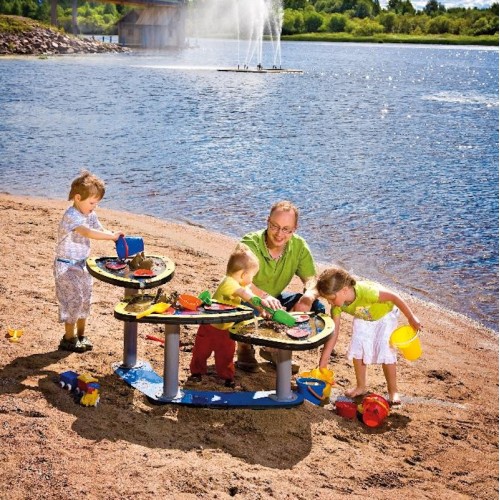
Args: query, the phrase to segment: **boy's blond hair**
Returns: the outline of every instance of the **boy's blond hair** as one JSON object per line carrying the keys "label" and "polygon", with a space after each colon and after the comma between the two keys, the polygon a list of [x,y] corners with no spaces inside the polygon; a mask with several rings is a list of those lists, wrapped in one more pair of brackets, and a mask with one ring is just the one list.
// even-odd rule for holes
{"label": "boy's blond hair", "polygon": [[346,286],[352,287],[356,284],[356,280],[346,270],[339,268],[329,268],[321,273],[318,279],[316,287],[319,295],[323,297],[335,294]]}
{"label": "boy's blond hair", "polygon": [[73,180],[68,198],[68,200],[73,200],[76,195],[80,195],[82,201],[91,196],[95,196],[101,199],[104,197],[105,191],[105,182],[87,170],[82,170],[79,176]]}
{"label": "boy's blond hair", "polygon": [[250,269],[257,268],[259,267],[259,261],[255,255],[248,246],[240,243],[237,246],[230,256],[228,262],[226,272],[227,275],[230,275],[242,270],[246,271]]}

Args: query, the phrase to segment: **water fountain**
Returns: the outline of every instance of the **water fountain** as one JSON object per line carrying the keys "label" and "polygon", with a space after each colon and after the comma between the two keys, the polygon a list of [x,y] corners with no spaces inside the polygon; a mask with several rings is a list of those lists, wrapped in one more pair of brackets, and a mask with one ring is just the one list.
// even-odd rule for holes
{"label": "water fountain", "polygon": [[[195,22],[206,34],[227,37],[237,38],[238,42],[237,59],[237,66],[230,68],[222,68],[217,71],[247,72],[254,73],[302,73],[302,70],[283,69],[281,59],[281,32],[283,20],[283,0],[207,0],[198,12],[198,17]],[[264,50],[270,47],[269,53]],[[211,26],[208,30],[205,26]]]}

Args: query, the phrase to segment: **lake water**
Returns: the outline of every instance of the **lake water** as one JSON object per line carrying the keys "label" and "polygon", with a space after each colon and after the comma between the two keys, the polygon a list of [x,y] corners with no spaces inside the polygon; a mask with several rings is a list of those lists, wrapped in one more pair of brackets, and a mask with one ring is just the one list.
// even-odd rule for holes
{"label": "lake water", "polygon": [[181,51],[23,59],[0,59],[0,189],[16,194],[66,198],[70,182],[84,166],[106,179],[108,187],[103,206],[154,215],[166,220],[187,221],[237,237],[263,227],[271,203],[287,198],[299,205],[302,215],[299,233],[307,239],[318,262],[337,263],[352,271],[469,316],[494,329],[498,329],[498,48],[489,48],[283,42],[282,67],[304,70],[302,74],[267,74],[219,72],[215,69],[236,65],[241,48],[236,41],[198,41],[199,46]]}

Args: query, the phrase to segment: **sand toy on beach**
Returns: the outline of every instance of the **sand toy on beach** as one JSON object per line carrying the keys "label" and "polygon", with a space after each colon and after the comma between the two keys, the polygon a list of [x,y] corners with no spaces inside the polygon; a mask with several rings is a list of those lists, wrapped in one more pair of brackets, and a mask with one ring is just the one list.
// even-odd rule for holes
{"label": "sand toy on beach", "polygon": [[254,296],[251,300],[252,304],[258,307],[262,307],[264,309],[272,315],[271,319],[279,323],[283,324],[287,326],[295,326],[297,320],[293,316],[286,311],[280,309],[274,310],[270,308],[262,306],[262,301],[260,297]]}
{"label": "sand toy on beach", "polygon": [[153,313],[158,313],[162,314],[166,312],[170,307],[170,304],[162,302],[159,302],[154,304],[147,309],[137,314],[135,318],[139,319],[149,315]]}
{"label": "sand toy on beach", "polygon": [[411,325],[405,325],[396,329],[391,335],[390,342],[394,347],[398,348],[405,359],[412,361],[417,360],[422,355],[422,349],[419,337],[419,331],[416,331]]}
{"label": "sand toy on beach", "polygon": [[115,244],[118,257],[120,260],[124,260],[137,254],[144,251],[144,242],[142,237],[134,236],[120,236]]}

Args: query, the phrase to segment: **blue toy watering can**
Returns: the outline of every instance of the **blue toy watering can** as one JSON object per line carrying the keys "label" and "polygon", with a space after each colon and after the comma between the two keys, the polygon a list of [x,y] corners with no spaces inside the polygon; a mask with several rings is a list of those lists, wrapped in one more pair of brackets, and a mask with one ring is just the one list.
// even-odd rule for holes
{"label": "blue toy watering can", "polygon": [[134,236],[121,236],[116,242],[116,251],[119,259],[122,260],[132,257],[137,254],[144,251],[144,242],[142,237]]}

